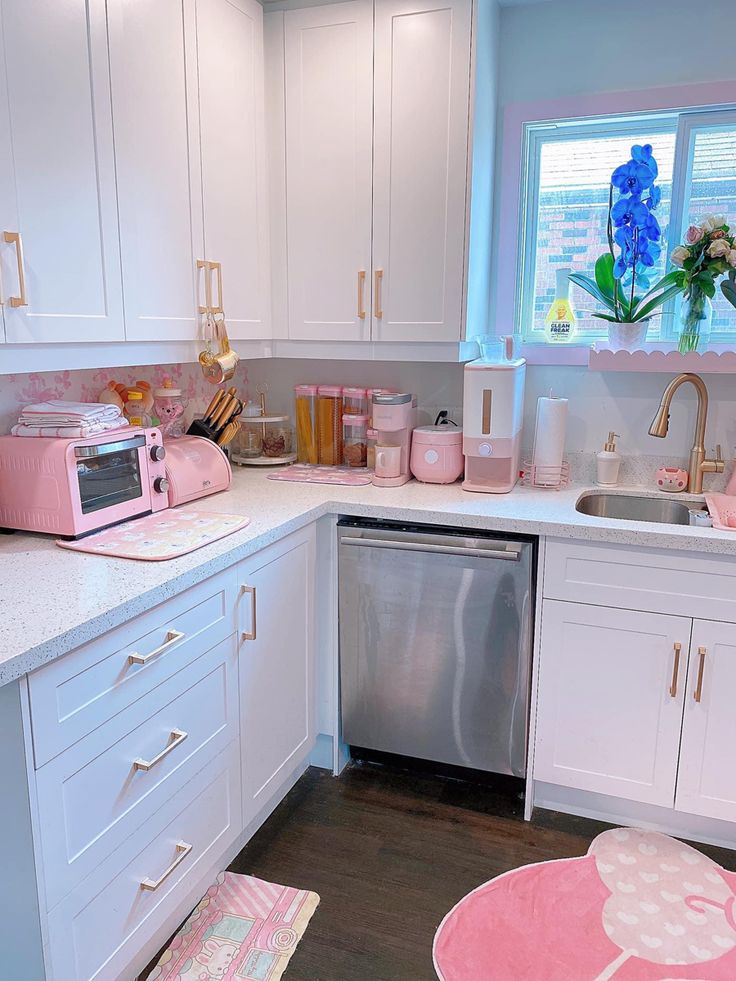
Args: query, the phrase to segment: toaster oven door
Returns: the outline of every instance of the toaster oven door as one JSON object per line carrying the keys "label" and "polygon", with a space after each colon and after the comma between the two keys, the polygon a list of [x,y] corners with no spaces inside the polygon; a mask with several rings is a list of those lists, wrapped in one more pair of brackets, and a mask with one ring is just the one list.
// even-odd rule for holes
{"label": "toaster oven door", "polygon": [[83,516],[110,508],[122,512],[113,516],[112,521],[141,511],[133,504],[144,496],[144,456],[141,450],[146,444],[145,435],[140,435],[132,438],[115,440],[110,442],[75,447],[76,469],[80,508]]}

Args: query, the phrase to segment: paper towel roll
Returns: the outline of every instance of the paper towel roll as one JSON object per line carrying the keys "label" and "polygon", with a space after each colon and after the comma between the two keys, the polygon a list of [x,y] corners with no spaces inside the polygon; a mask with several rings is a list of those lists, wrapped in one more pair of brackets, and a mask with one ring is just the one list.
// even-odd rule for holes
{"label": "paper towel roll", "polygon": [[[533,452],[533,463],[536,468],[552,468],[556,470],[562,466],[564,456],[568,403],[568,399],[549,396],[538,399]],[[559,475],[555,475],[554,471],[546,473],[542,471],[536,474],[534,483],[541,486],[552,486],[559,483]]]}

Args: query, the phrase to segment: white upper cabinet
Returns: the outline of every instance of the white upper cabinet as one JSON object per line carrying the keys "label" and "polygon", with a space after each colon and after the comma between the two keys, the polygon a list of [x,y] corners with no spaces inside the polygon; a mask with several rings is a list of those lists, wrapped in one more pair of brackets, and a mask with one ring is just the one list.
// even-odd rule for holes
{"label": "white upper cabinet", "polygon": [[[204,219],[204,248],[207,259],[221,264],[224,309],[231,338],[258,339],[270,336],[269,309],[269,249],[263,97],[263,11],[257,0],[197,0],[197,36]],[[217,275],[212,277],[215,292]]]}
{"label": "white upper cabinet", "polygon": [[471,32],[471,3],[467,0],[375,0],[375,35],[373,221],[373,258],[376,301],[373,311],[373,339],[378,340],[419,341],[461,340],[463,324],[463,284],[464,280]]}
{"label": "white upper cabinet", "polygon": [[694,623],[685,697],[685,708],[676,801],[677,809],[688,813],[732,821],[736,821],[736,767],[732,761],[736,742],[736,712],[734,708],[734,693],[736,689],[736,625],[696,620]]}
{"label": "white upper cabinet", "polygon": [[105,0],[0,0],[0,288],[7,339],[11,343],[112,341],[124,337],[108,67]]}
{"label": "white upper cabinet", "polygon": [[111,0],[108,5],[113,111],[117,168],[127,339],[146,341],[193,339],[198,336],[197,260],[204,258],[197,82],[195,0]]}
{"label": "white upper cabinet", "polygon": [[285,12],[286,193],[288,233],[288,264],[289,338],[301,339],[356,341],[370,338],[372,93],[373,9],[371,0],[358,0]]}

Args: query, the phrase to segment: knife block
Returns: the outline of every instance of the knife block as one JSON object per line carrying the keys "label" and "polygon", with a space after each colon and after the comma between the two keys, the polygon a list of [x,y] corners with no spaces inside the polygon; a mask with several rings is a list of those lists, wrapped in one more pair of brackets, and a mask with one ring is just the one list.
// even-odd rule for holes
{"label": "knife block", "polygon": [[212,441],[216,442],[218,430],[215,430],[201,419],[194,419],[187,430],[187,435],[203,437]]}

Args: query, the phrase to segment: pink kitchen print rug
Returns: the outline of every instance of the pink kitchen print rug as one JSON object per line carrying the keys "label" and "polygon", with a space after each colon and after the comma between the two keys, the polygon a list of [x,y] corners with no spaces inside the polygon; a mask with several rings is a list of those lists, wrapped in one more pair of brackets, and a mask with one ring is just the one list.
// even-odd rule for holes
{"label": "pink kitchen print rug", "polygon": [[176,935],[146,981],[278,981],[282,976],[320,900],[316,893],[270,883],[251,876],[222,872]]}
{"label": "pink kitchen print rug", "polygon": [[729,872],[695,849],[662,833],[619,828],[604,832],[593,841],[586,856],[525,866],[492,879],[461,900],[445,917],[434,938],[434,965],[440,981],[673,981],[680,978],[701,981],[736,981],[736,873]]}

